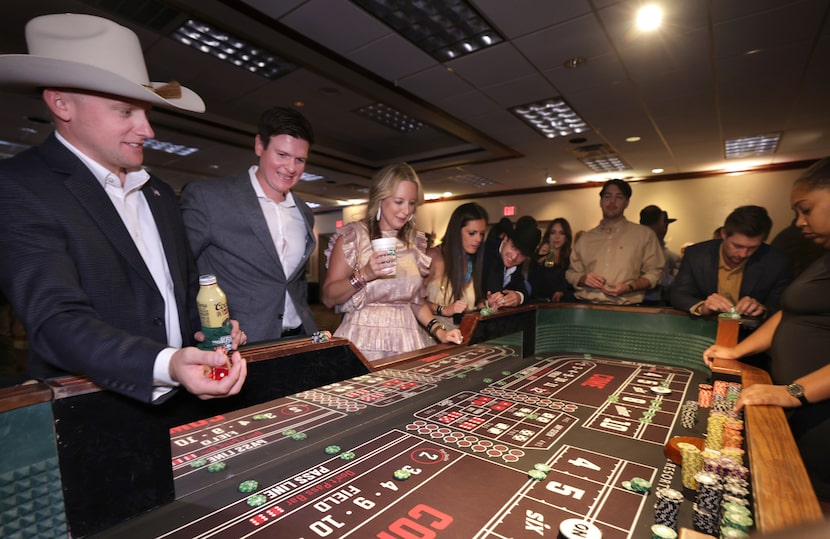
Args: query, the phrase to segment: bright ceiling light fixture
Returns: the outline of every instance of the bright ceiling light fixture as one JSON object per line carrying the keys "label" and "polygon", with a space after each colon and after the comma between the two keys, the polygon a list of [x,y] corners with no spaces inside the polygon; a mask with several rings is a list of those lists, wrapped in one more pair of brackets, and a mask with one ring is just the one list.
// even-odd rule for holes
{"label": "bright ceiling light fixture", "polygon": [[638,12],[637,17],[637,28],[643,31],[652,31],[660,27],[662,22],[663,14],[662,8],[654,4],[643,6]]}

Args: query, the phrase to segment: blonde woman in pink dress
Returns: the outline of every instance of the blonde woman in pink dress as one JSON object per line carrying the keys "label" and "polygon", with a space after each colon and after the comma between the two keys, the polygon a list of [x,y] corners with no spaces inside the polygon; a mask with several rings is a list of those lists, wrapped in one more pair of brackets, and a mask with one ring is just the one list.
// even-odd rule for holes
{"label": "blonde woman in pink dress", "polygon": [[[326,306],[344,314],[344,319],[333,335],[351,340],[368,361],[378,361],[388,356],[417,350],[439,342],[461,343],[462,337],[458,329],[449,330],[436,320],[424,300],[431,259],[426,253],[427,241],[424,233],[416,230],[414,220],[416,207],[423,203],[423,190],[418,176],[408,164],[399,163],[385,166],[373,177],[366,217],[362,220],[346,224],[332,238],[326,252],[328,272],[322,290],[322,300]],[[396,237],[396,252],[373,250],[371,240],[383,237]]]}

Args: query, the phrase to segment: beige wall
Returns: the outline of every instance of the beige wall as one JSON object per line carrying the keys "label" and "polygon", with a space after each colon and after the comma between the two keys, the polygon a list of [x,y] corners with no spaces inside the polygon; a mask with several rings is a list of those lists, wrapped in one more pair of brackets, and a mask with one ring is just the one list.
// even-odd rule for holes
{"label": "beige wall", "polygon": [[[789,170],[727,176],[723,175],[698,179],[632,183],[633,194],[625,217],[638,223],[640,209],[650,204],[656,204],[678,220],[669,226],[666,242],[670,249],[676,252],[686,243],[709,239],[714,229],[723,224],[723,220],[735,207],[751,204],[766,207],[774,221],[770,240],[793,219],[789,198],[791,186],[802,170]],[[559,216],[567,218],[574,231],[589,229],[597,225],[601,215],[599,205],[599,187],[581,189],[552,190],[548,193],[521,195],[502,194],[494,197],[442,202],[430,202],[419,208],[416,215],[416,220],[421,230],[443,236],[451,213],[460,204],[471,201],[481,204],[488,212],[491,224],[500,220],[504,206],[516,206],[514,221],[521,215],[533,215],[538,221],[546,222]],[[336,220],[341,219],[345,222],[361,218],[365,211],[365,207],[345,207],[341,215],[337,212],[316,215],[318,233],[334,233]]]}

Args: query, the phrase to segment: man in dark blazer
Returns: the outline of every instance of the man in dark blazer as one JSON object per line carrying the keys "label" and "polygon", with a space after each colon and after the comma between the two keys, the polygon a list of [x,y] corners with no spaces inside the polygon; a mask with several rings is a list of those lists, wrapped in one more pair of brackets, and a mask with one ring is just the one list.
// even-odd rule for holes
{"label": "man in dark blazer", "polygon": [[[199,328],[195,300],[197,279],[173,189],[141,168],[143,142],[154,135],[146,115],[152,105],[202,112],[205,105],[195,93],[176,84],[165,85],[148,81],[139,39],[132,31],[109,20],[87,15],[65,14],[37,17],[26,26],[30,54],[0,56],[0,84],[44,89],[42,94],[57,129],[43,144],[0,163],[0,285],[23,322],[29,341],[29,373],[38,380],[66,374],[85,374],[102,387],[142,401],[161,402],[179,385],[204,398],[238,394],[246,375],[245,361],[235,351],[229,375],[222,380],[211,380],[205,367],[225,365],[228,359],[224,351],[202,351],[191,345]],[[245,339],[234,321],[234,347]]]}
{"label": "man in dark blazer", "polygon": [[751,323],[752,319],[763,319],[779,310],[781,294],[792,280],[791,261],[786,254],[764,243],[770,232],[772,222],[764,208],[757,206],[743,206],[736,209],[728,216],[720,233],[721,237],[687,247],[671,290],[672,307],[700,316],[706,316],[734,310]]}
{"label": "man in dark blazer", "polygon": [[492,234],[485,243],[482,283],[482,293],[487,299],[487,305],[495,309],[520,305],[530,296],[521,267],[524,262],[534,254],[541,238],[541,233],[534,218],[529,216],[519,218],[514,228],[505,228],[505,236],[501,239]]}
{"label": "man in dark blazer", "polygon": [[185,187],[182,204],[182,213],[188,236],[200,273],[213,273],[227,296],[230,313],[244,327],[250,342],[278,339],[287,336],[311,334],[317,330],[308,301],[308,287],[305,266],[316,245],[313,214],[307,205],[291,191],[303,174],[314,132],[305,117],[293,108],[275,107],[264,112],[260,118],[253,149],[260,160],[246,172],[234,177],[196,182]]}

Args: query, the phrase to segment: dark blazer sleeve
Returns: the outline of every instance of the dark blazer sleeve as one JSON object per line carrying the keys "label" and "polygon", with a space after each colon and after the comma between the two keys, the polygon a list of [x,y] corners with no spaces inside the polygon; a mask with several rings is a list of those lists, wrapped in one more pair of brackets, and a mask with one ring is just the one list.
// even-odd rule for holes
{"label": "dark blazer sleeve", "polygon": [[709,295],[717,291],[717,280],[719,253],[721,240],[711,240],[687,247],[681,262],[679,270],[671,287],[670,297],[672,306],[677,309],[688,312],[695,304],[706,299]]}
{"label": "dark blazer sleeve", "polygon": [[[0,253],[0,285],[21,317],[29,337],[29,372],[38,379],[67,374],[87,375],[100,386],[149,403],[152,397],[153,369],[156,356],[166,345],[164,302],[134,244],[103,189],[87,168],[52,136],[41,146],[0,163]],[[176,199],[172,189],[159,182],[156,187],[159,200],[155,202],[166,214],[175,213]],[[185,281],[186,268],[180,268],[177,257],[171,257],[171,272],[176,273],[175,282]],[[176,244],[164,247],[187,251],[181,230],[168,239]],[[190,325],[186,315],[181,321],[184,329]],[[160,227],[177,225],[175,219],[170,223],[159,223]]]}

